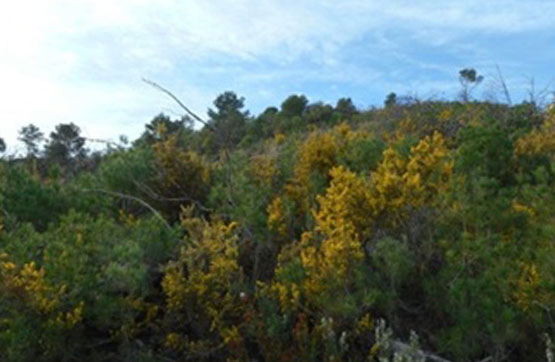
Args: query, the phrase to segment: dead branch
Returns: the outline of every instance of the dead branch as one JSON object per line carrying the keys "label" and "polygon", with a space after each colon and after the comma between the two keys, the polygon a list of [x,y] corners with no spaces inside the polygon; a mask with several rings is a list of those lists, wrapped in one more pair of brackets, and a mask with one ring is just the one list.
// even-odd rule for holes
{"label": "dead branch", "polygon": [[506,100],[509,105],[513,104],[510,96],[510,93],[507,86],[504,78],[501,72],[500,67],[496,64],[497,75],[498,79],[497,79],[502,89]]}
{"label": "dead branch", "polygon": [[134,196],[102,189],[80,189],[80,191],[87,192],[98,193],[102,193],[108,195],[117,197],[130,200],[137,202],[146,208],[153,213],[153,215],[157,218],[170,230],[172,229],[170,225],[156,209],[150,205],[145,201],[139,198]]}
{"label": "dead branch", "polygon": [[145,184],[134,181],[133,182],[139,189],[147,194],[151,198],[157,201],[166,202],[188,202],[192,203],[202,211],[209,212],[214,211],[204,205],[199,201],[187,195],[185,195],[178,197],[166,197],[158,193],[151,188]]}
{"label": "dead branch", "polygon": [[108,140],[85,137],[81,137],[85,140],[89,142],[98,143],[102,143],[107,145],[108,146],[114,146],[119,149],[123,149],[124,147],[120,144],[116,142]]}
{"label": "dead branch", "polygon": [[149,80],[145,78],[142,78],[142,81],[148,84],[169,96],[171,98],[189,115],[195,120],[201,123],[205,126],[214,131],[215,131],[214,127],[200,117],[189,109],[181,100],[170,91],[157,83],[153,81]]}

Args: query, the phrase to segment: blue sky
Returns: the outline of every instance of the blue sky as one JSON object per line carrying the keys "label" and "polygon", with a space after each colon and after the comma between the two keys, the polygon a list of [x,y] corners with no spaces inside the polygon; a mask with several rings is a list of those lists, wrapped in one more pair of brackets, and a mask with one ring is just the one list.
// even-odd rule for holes
{"label": "blue sky", "polygon": [[2,97],[0,103],[0,134],[17,150],[17,129],[32,122],[48,134],[57,123],[73,122],[79,125],[87,137],[115,139],[122,133],[135,138],[151,118],[161,112],[178,115],[180,111],[170,100],[141,81],[142,76],[154,80],[170,89],[199,114],[204,114],[216,95],[228,89],[245,97],[247,107],[255,114],[272,105],[278,105],[291,93],[304,93],[312,101],[334,102],[341,97],[351,97],[360,108],[381,104],[388,92],[449,99],[456,97],[458,87],[457,72],[464,67],[474,67],[487,78],[474,95],[479,98],[499,95],[495,66],[499,66],[515,102],[524,99],[533,77],[537,90],[552,89],[555,70],[555,1],[549,0],[384,1],[358,0],[333,1],[273,0],[198,1],[182,0],[18,0],[3,5],[0,17],[0,73]]}

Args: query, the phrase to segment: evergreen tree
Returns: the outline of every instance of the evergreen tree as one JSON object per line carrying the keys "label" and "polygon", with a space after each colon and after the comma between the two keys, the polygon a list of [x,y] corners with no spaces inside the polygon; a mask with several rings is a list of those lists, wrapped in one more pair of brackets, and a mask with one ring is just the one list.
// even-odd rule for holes
{"label": "evergreen tree", "polygon": [[346,117],[350,117],[358,112],[356,108],[351,99],[352,98],[340,98],[337,102],[335,107],[335,111],[340,113],[341,115]]}
{"label": "evergreen tree", "polygon": [[238,97],[233,91],[226,91],[218,96],[213,102],[215,109],[208,109],[209,123],[215,131],[214,137],[212,139],[212,150],[216,150],[225,147],[232,147],[238,144],[243,137],[245,133],[246,124],[249,117],[249,111],[244,111],[244,97]]}
{"label": "evergreen tree", "polygon": [[20,128],[19,135],[18,139],[25,144],[28,159],[29,158],[34,158],[38,156],[40,144],[44,140],[44,135],[39,128],[32,124],[28,124],[30,125]]}
{"label": "evergreen tree", "polygon": [[170,117],[162,113],[153,118],[150,123],[145,125],[145,130],[139,139],[135,141],[135,145],[139,145],[144,144],[151,145],[156,142],[166,139],[171,135],[183,133],[192,123],[190,118],[186,116],[178,120],[171,120]]}
{"label": "evergreen tree", "polygon": [[283,116],[287,117],[302,116],[308,104],[308,99],[303,95],[290,95],[281,105],[281,112]]}
{"label": "evergreen tree", "polygon": [[87,153],[85,146],[85,139],[80,136],[81,131],[79,127],[72,123],[67,124],[60,124],[55,127],[55,131],[50,133],[50,139],[45,149],[46,158],[50,161],[58,164],[63,167],[67,167],[71,165],[73,160],[79,160],[85,158]]}

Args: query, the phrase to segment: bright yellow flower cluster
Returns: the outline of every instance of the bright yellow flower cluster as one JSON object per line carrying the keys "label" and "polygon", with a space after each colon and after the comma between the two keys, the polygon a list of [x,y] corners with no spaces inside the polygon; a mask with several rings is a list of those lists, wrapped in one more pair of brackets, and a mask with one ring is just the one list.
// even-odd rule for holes
{"label": "bright yellow flower cluster", "polygon": [[134,216],[133,214],[129,213],[122,209],[120,209],[118,213],[119,219],[122,223],[128,226],[134,226],[139,224],[140,220],[140,219]]}
{"label": "bright yellow flower cluster", "polygon": [[178,145],[178,135],[171,135],[165,140],[156,143],[153,148],[157,161],[160,166],[163,177],[164,187],[181,187],[186,184],[189,187],[199,187],[196,183],[204,184],[208,182],[210,177],[210,167],[204,158],[195,152],[186,150]]}
{"label": "bright yellow flower cluster", "polygon": [[318,211],[313,211],[316,223],[313,232],[305,232],[302,237],[301,244],[301,262],[307,274],[307,278],[304,286],[309,295],[315,296],[328,286],[331,280],[345,280],[350,270],[362,260],[364,255],[360,240],[360,234],[368,232],[370,224],[368,202],[368,186],[362,178],[340,166],[334,168],[329,172],[332,179],[325,195],[316,197],[320,206]]}
{"label": "bright yellow flower cluster", "polygon": [[286,215],[285,216],[284,202],[282,197],[278,196],[271,201],[267,208],[268,217],[267,222],[268,227],[272,230],[276,230],[279,234],[284,236],[287,232]]}
{"label": "bright yellow flower cluster", "polygon": [[299,250],[298,243],[294,243],[283,246],[278,256],[278,262],[275,271],[275,279],[268,283],[260,281],[256,281],[256,294],[257,298],[274,298],[278,301],[282,311],[293,311],[297,309],[301,302],[301,286],[287,280],[289,274],[288,267],[291,260],[298,259]]}
{"label": "bright yellow flower cluster", "polygon": [[37,268],[34,262],[24,264],[22,268],[18,268],[12,261],[5,261],[0,264],[0,274],[2,277],[2,287],[9,291],[12,291],[14,294],[21,293],[25,296],[26,300],[32,307],[38,311],[45,313],[51,312],[58,304],[60,300],[60,296],[65,292],[65,287],[56,289],[48,285],[45,280],[45,273],[44,268]]}
{"label": "bright yellow flower cluster", "polygon": [[124,299],[125,305],[138,312],[137,314],[144,317],[141,319],[138,318],[134,319],[130,319],[122,324],[118,330],[113,330],[112,333],[115,338],[124,338],[136,335],[149,326],[159,314],[160,306],[152,302],[147,302],[140,298],[136,298],[129,296]]}
{"label": "bright yellow flower cluster", "polygon": [[251,156],[251,161],[249,164],[250,171],[254,178],[257,182],[264,186],[271,186],[274,175],[277,173],[277,167],[276,160],[275,156],[268,154],[263,154],[259,155]]}
{"label": "bright yellow flower cluster", "polygon": [[364,233],[369,226],[371,210],[368,201],[370,194],[370,186],[367,180],[341,166],[333,168],[330,172],[331,182],[324,195],[318,195],[317,200],[319,204],[319,208],[318,212],[312,211],[317,224],[316,231],[328,236],[331,236],[347,224],[351,223],[357,233]]}
{"label": "bright yellow flower cluster", "polygon": [[[297,247],[292,246],[282,249],[276,274],[279,275],[287,262],[299,258],[305,276],[303,281],[298,285],[281,281],[274,282],[271,289],[278,298],[283,309],[293,308],[302,296],[310,302],[317,302],[318,296],[330,288],[337,288],[338,282],[345,288],[353,271],[364,259],[362,240],[368,238],[372,232],[372,228],[378,217],[384,216],[390,223],[394,224],[405,216],[409,208],[418,208],[432,203],[434,196],[444,191],[448,187],[453,167],[446,144],[441,134],[436,132],[432,135],[425,137],[411,149],[409,157],[403,157],[392,147],[385,150],[383,160],[375,172],[368,178],[356,174],[341,166],[331,168],[328,176],[332,179],[324,195],[317,195],[318,208],[312,210],[315,224],[312,230],[304,232]],[[269,205],[269,224],[278,227],[285,224],[283,213],[283,201],[279,196]]]}
{"label": "bright yellow flower cluster", "polygon": [[61,306],[61,301],[67,295],[65,284],[57,288],[51,285],[46,281],[44,268],[38,268],[34,262],[25,263],[21,268],[9,260],[7,254],[3,253],[0,256],[0,291],[8,295],[12,295],[17,298],[21,298],[29,307],[38,312],[44,314],[48,317],[48,323],[69,329],[73,327],[81,321],[83,317],[84,303],[80,302],[75,308],[68,312],[59,311]]}
{"label": "bright yellow flower cluster", "polygon": [[193,241],[193,245],[182,249],[179,259],[168,264],[162,283],[162,287],[166,296],[167,306],[169,310],[178,312],[184,308],[198,307],[210,318],[212,330],[218,328],[225,314],[233,309],[236,296],[232,294],[231,287],[232,282],[238,278],[240,270],[237,261],[238,254],[237,239],[234,233],[235,223],[227,225],[220,221],[215,221],[211,223],[195,218],[185,218],[183,221]]}
{"label": "bright yellow flower cluster", "polygon": [[72,311],[63,313],[63,312],[58,313],[56,320],[57,325],[61,326],[65,328],[69,329],[80,323],[83,317],[84,302],[80,302]]}
{"label": "bright yellow flower cluster", "polygon": [[536,215],[536,212],[532,207],[522,204],[516,200],[513,200],[511,204],[511,209],[517,213],[521,213],[529,216],[532,217]]}
{"label": "bright yellow flower cluster", "polygon": [[301,180],[301,182],[308,181],[312,172],[319,171],[325,174],[335,165],[337,154],[344,149],[347,144],[363,136],[363,134],[355,132],[346,124],[344,123],[335,127],[330,131],[325,132],[317,130],[310,133],[304,143],[300,146],[299,155],[299,159],[294,171],[296,179]]}
{"label": "bright yellow flower cluster", "polygon": [[453,115],[452,109],[448,108],[443,110],[442,110],[438,116],[439,121],[444,122],[445,122],[451,119]]}
{"label": "bright yellow flower cluster", "polygon": [[[298,307],[301,300],[301,293],[300,289],[298,285],[293,283],[286,283],[274,281],[269,289],[274,296],[276,297],[282,310],[287,311],[295,310]],[[257,286],[260,294],[267,295],[267,285],[263,283],[259,283]],[[280,271],[279,266],[277,270],[278,274]]]}
{"label": "bright yellow flower cluster", "polygon": [[395,223],[398,219],[403,217],[405,206],[420,207],[431,201],[432,197],[446,190],[448,186],[453,170],[453,161],[449,159],[449,151],[441,134],[435,131],[432,136],[425,137],[415,146],[411,148],[411,153],[408,160],[401,156],[394,148],[390,147],[384,151],[384,159],[372,176],[372,191],[371,202],[375,217],[381,212],[388,212],[391,216],[391,222]]}
{"label": "bright yellow flower cluster", "polygon": [[282,133],[276,133],[274,136],[274,141],[278,146],[284,144],[286,140],[286,136]]}
{"label": "bright yellow flower cluster", "polygon": [[183,346],[183,342],[181,336],[177,333],[173,333],[173,332],[167,334],[164,343],[165,347],[175,350],[180,350]]}
{"label": "bright yellow flower cluster", "polygon": [[548,110],[546,116],[542,125],[524,136],[516,140],[514,146],[515,154],[520,155],[527,155],[543,153],[551,153],[555,152],[555,107],[551,106]]}
{"label": "bright yellow flower cluster", "polygon": [[294,169],[294,178],[286,187],[286,191],[291,198],[296,201],[303,211],[308,209],[307,196],[310,185],[310,178],[314,172],[318,172],[322,175],[327,175],[330,169],[336,165],[338,155],[343,151],[349,143],[368,135],[363,132],[354,132],[347,123],[343,123],[326,132],[318,130],[311,132],[305,141],[299,147],[299,157]]}
{"label": "bright yellow flower cluster", "polygon": [[299,148],[299,158],[294,169],[294,179],[287,187],[288,194],[301,205],[306,207],[304,198],[308,191],[311,176],[313,172],[318,171],[325,175],[335,162],[335,156],[337,152],[337,144],[335,138],[330,132],[313,131]]}
{"label": "bright yellow flower cluster", "polygon": [[438,132],[434,132],[432,136],[425,137],[414,147],[411,150],[411,154],[406,171],[403,175],[403,180],[406,186],[406,196],[412,206],[418,207],[430,201],[430,197],[439,193],[446,191],[448,183],[453,171],[453,161],[447,159],[449,151],[446,146],[443,136]]}
{"label": "bright yellow flower cluster", "polygon": [[539,290],[540,276],[535,264],[529,263],[522,263],[520,276],[516,284],[516,287],[514,293],[514,298],[518,306],[525,311],[529,309],[534,300],[536,300],[539,296]]}
{"label": "bright yellow flower cluster", "polygon": [[373,328],[374,326],[374,322],[370,314],[366,313],[357,321],[355,328],[355,330],[358,334],[363,335],[370,332]]}

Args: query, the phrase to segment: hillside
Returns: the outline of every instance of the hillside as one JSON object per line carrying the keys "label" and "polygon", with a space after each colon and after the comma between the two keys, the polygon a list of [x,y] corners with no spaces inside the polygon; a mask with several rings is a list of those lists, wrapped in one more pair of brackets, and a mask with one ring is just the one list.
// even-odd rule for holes
{"label": "hillside", "polygon": [[384,107],[359,111],[347,97],[334,104],[309,103],[305,96],[295,95],[255,116],[244,109],[244,99],[226,91],[217,98],[206,119],[189,114],[177,120],[161,114],[146,125],[142,136],[130,143],[108,144],[102,152],[90,153],[77,125],[59,125],[42,147],[40,129],[26,129],[26,157],[4,158],[0,164],[0,361],[419,361],[430,360],[467,361],[553,361],[555,328],[555,107],[540,108],[533,103],[510,105],[473,101],[421,101],[390,96]]}

